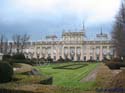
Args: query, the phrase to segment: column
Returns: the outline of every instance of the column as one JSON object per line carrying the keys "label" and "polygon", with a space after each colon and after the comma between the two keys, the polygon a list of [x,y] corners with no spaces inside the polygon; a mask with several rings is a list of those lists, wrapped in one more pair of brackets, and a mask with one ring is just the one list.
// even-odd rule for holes
{"label": "column", "polygon": [[96,60],[96,57],[95,50],[97,48],[93,47],[93,59]]}
{"label": "column", "polygon": [[75,46],[75,53],[74,60],[77,61],[77,50]]}
{"label": "column", "polygon": [[90,46],[88,45],[86,49],[87,53],[86,51],[86,60],[89,60],[90,58]]}
{"label": "column", "polygon": [[53,60],[54,56],[53,54],[55,53],[53,53],[54,49],[52,44],[51,46],[51,57]]}
{"label": "column", "polygon": [[62,48],[62,55],[61,55],[64,60],[64,45]]}
{"label": "column", "polygon": [[103,48],[104,47],[100,46],[100,62],[103,58]]}
{"label": "column", "polygon": [[57,50],[56,48],[57,51],[56,56],[56,60],[58,60],[60,55],[60,45],[57,45]]}
{"label": "column", "polygon": [[109,56],[110,50],[108,45],[107,48],[107,58],[110,59],[110,54]]}
{"label": "column", "polygon": [[68,57],[70,60],[70,47],[68,45],[67,49],[68,47],[67,52],[68,50]]}
{"label": "column", "polygon": [[80,60],[83,61],[83,46],[81,46],[81,56]]}

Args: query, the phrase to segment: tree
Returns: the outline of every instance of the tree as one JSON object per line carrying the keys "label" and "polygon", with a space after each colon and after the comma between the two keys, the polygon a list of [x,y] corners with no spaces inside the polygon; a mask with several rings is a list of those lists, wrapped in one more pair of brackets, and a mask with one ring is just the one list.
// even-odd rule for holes
{"label": "tree", "polygon": [[27,43],[30,38],[31,37],[26,34],[22,35],[16,34],[14,35],[13,35],[12,39],[13,39],[15,47],[17,51],[17,53],[23,52],[23,50],[25,47]]}
{"label": "tree", "polygon": [[21,52],[23,52],[23,50],[26,46],[28,41],[29,41],[30,37],[29,35],[25,34],[23,36],[22,34],[21,41]]}
{"label": "tree", "polygon": [[6,54],[8,54],[8,39],[6,37],[4,45],[4,49],[3,53]]}
{"label": "tree", "polygon": [[16,49],[18,54],[20,52],[21,40],[21,35],[17,34],[15,34],[14,36],[13,34],[12,40],[13,38],[14,46]]}
{"label": "tree", "polygon": [[112,39],[114,46],[116,50],[117,56],[124,59],[122,60],[125,60],[125,2],[124,0],[121,6],[120,10],[117,16],[116,15],[116,20],[113,28],[112,35]]}
{"label": "tree", "polygon": [[3,48],[4,36],[5,35],[1,34],[0,39],[0,53],[3,53]]}
{"label": "tree", "polygon": [[0,53],[2,53],[6,54],[7,53],[8,41],[8,40],[5,35],[1,34],[0,37]]}

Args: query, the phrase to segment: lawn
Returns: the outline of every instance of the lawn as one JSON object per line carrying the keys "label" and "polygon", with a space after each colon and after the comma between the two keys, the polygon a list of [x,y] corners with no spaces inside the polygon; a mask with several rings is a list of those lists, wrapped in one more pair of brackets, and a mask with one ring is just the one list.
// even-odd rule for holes
{"label": "lawn", "polygon": [[[80,82],[80,80],[84,78],[87,75],[95,68],[97,67],[98,63],[89,63],[86,65],[86,63],[64,63],[60,64],[50,64],[43,66],[38,66],[34,68],[36,68],[43,74],[45,74],[53,77],[53,85],[61,86],[71,88],[76,88],[84,90],[89,90],[93,89],[93,87],[97,84],[93,81],[92,83],[92,81],[88,82]],[[71,68],[72,65],[73,67],[75,66],[71,64],[77,64],[75,65],[82,64],[86,66],[83,66],[83,67],[76,69],[52,69],[55,67],[61,66],[70,65],[70,68]]]}

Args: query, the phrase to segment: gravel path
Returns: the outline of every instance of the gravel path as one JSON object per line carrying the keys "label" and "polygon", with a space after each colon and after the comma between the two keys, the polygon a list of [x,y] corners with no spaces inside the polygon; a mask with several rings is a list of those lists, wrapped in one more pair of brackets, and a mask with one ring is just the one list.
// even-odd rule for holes
{"label": "gravel path", "polygon": [[93,81],[96,79],[96,76],[100,66],[99,63],[95,69],[92,70],[94,71],[92,71],[84,78],[80,80],[80,82]]}

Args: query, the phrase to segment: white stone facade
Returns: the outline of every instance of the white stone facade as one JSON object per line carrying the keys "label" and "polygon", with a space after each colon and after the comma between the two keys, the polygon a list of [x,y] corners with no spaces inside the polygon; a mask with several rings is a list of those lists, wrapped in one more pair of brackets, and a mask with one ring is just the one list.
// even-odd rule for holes
{"label": "white stone facade", "polygon": [[[107,34],[102,34],[104,33],[97,34],[96,38],[98,39],[94,40],[85,40],[85,34],[82,30],[81,32],[64,32],[63,31],[61,40],[58,40],[56,36],[49,36],[48,35],[47,40],[36,42],[35,43],[35,44],[30,46],[27,51],[27,55],[31,58],[33,57],[36,58],[43,58],[41,57],[47,58],[49,55],[54,60],[58,60],[60,57],[60,55],[63,59],[68,58],[74,61],[81,61],[94,60],[98,60],[100,61],[104,59],[105,58],[111,59],[114,55],[114,49],[111,42],[108,38]],[[31,55],[28,55],[29,54]],[[32,57],[31,56],[32,54]]]}

